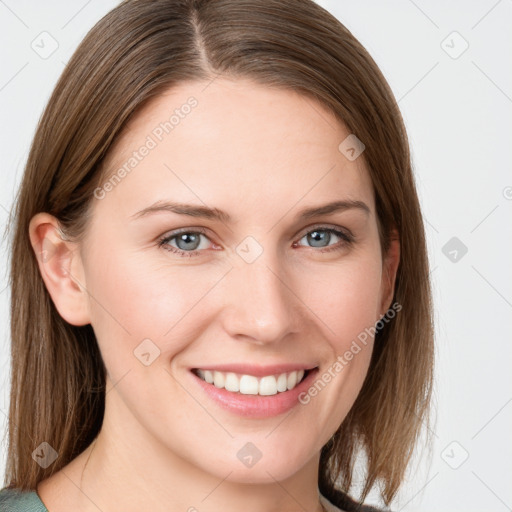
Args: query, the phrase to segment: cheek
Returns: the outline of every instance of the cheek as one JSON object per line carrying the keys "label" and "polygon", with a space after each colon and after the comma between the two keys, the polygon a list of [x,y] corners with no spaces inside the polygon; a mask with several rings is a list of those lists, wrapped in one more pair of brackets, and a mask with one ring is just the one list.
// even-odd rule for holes
{"label": "cheek", "polygon": [[305,304],[318,318],[325,336],[337,353],[342,353],[350,341],[367,328],[374,325],[379,314],[381,279],[381,263],[377,254],[373,251],[361,251],[333,265],[326,266],[318,265],[308,273],[306,269],[302,274],[309,276],[302,280],[301,293]]}
{"label": "cheek", "polygon": [[184,347],[191,336],[198,334],[197,330],[201,328],[200,318],[204,318],[205,307],[208,303],[207,295],[223,277],[228,267],[183,264],[174,260],[166,262],[165,257],[154,258],[142,253],[130,255],[106,251],[90,261],[89,267],[95,271],[88,273],[87,286],[90,299],[91,321],[101,348],[106,357],[108,352],[116,352],[114,364],[119,365],[124,355],[125,363],[130,361],[134,351],[143,340],[151,339],[159,349],[171,349],[173,353],[179,352]]}
{"label": "cheek", "polygon": [[330,267],[315,271],[314,278],[305,283],[303,294],[307,299],[306,304],[320,319],[316,324],[320,329],[328,347],[324,365],[313,384],[302,398],[304,406],[315,411],[313,415],[319,419],[316,425],[323,426],[324,431],[316,432],[320,439],[326,431],[332,433],[337,429],[356,399],[366,376],[372,355],[374,336],[374,328],[379,311],[381,276],[381,265],[378,247],[376,251],[361,252],[337,264],[336,268]]}

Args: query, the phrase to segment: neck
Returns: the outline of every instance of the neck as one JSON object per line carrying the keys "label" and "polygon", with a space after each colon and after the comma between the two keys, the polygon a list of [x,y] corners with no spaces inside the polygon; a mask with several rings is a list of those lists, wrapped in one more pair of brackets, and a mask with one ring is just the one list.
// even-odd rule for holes
{"label": "neck", "polygon": [[[106,407],[102,429],[91,445],[71,463],[63,469],[66,477],[60,481],[75,495],[65,504],[85,512],[113,512],[117,510],[164,512],[179,510],[190,512],[282,512],[322,511],[318,490],[318,474],[319,454],[285,480],[277,481],[269,472],[265,483],[231,481],[229,473],[218,475],[207,472],[169,450],[138,424],[134,418],[123,417],[117,409],[115,414],[109,414],[113,407]],[[60,512],[56,505],[51,511]],[[61,490],[61,495],[67,494]]]}

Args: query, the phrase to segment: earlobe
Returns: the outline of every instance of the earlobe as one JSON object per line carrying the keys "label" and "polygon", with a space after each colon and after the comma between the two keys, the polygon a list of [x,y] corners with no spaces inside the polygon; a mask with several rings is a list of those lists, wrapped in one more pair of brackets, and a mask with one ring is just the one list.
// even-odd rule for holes
{"label": "earlobe", "polygon": [[390,244],[388,250],[383,259],[382,290],[381,315],[384,315],[391,306],[391,303],[393,299],[397,272],[400,261],[400,242],[397,230],[395,228],[390,235]]}
{"label": "earlobe", "polygon": [[42,278],[55,306],[62,318],[72,325],[81,326],[91,323],[88,304],[88,295],[85,289],[84,271],[77,244],[66,239],[60,229],[58,220],[53,216],[47,213],[38,213],[31,220],[29,226],[29,233],[30,241],[36,257]]}

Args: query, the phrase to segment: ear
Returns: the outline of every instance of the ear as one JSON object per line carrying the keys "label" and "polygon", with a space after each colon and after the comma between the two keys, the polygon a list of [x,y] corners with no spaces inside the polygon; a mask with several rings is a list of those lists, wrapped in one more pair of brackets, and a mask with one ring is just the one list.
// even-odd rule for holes
{"label": "ear", "polygon": [[383,255],[383,267],[381,289],[381,293],[380,316],[384,315],[391,305],[393,299],[395,288],[396,276],[400,260],[400,242],[398,233],[396,229],[391,231],[390,240],[390,244],[387,253]]}
{"label": "ear", "polygon": [[47,289],[61,317],[71,325],[80,326],[89,324],[90,320],[88,294],[85,288],[84,270],[77,244],[65,239],[60,229],[58,220],[53,216],[47,213],[38,213],[31,220],[29,224],[29,237],[38,262],[40,272]]}

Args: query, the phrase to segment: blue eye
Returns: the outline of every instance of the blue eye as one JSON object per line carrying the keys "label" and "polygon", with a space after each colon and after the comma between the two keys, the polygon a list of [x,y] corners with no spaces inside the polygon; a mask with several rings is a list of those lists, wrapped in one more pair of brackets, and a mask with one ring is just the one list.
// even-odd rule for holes
{"label": "blue eye", "polygon": [[[159,241],[159,247],[162,247],[167,250],[178,254],[181,256],[194,256],[200,254],[198,248],[200,245],[201,237],[207,238],[204,230],[198,229],[195,231],[190,230],[188,231],[183,231],[169,235]],[[177,247],[168,244],[175,239]]]}
{"label": "blue eye", "polygon": [[[184,257],[200,256],[202,249],[207,248],[208,244],[201,249],[201,238],[209,239],[206,235],[206,231],[198,227],[193,230],[184,230],[170,234],[159,240],[158,246]],[[334,228],[326,227],[318,227],[309,231],[298,240],[306,239],[312,248],[318,248],[320,252],[326,252],[338,250],[342,250],[354,242],[354,237],[350,234]],[[341,240],[338,244],[330,245],[333,235]],[[293,247],[299,247],[298,243],[294,242]],[[171,246],[171,241],[175,244]],[[323,245],[326,241],[328,245]]]}
{"label": "blue eye", "polygon": [[[318,247],[324,250],[320,252],[327,252],[331,250],[338,250],[351,243],[354,241],[353,236],[333,228],[323,227],[318,227],[311,231],[301,238],[301,240],[306,239],[308,243],[314,244],[311,247]],[[321,245],[325,242],[329,243],[331,240],[333,235],[339,238],[343,241],[342,245],[338,244],[334,245]]]}

